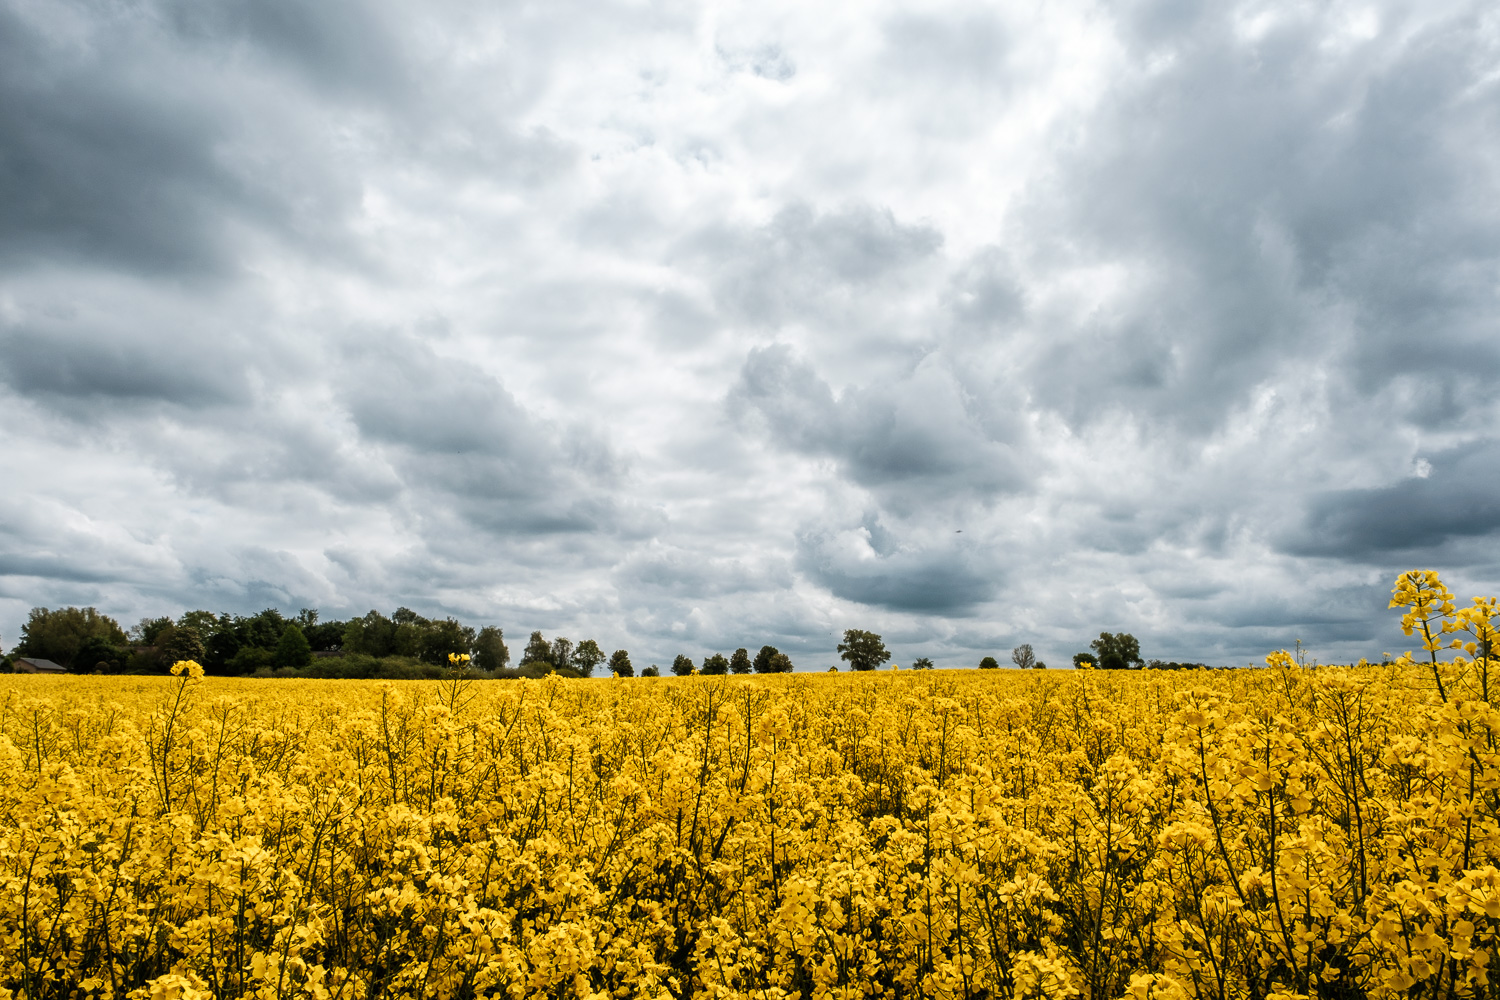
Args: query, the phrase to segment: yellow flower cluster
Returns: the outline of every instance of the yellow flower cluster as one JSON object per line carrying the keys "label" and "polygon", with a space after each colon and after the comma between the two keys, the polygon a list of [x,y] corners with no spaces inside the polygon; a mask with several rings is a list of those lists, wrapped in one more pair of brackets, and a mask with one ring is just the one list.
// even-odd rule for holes
{"label": "yellow flower cluster", "polygon": [[1487,975],[1500,935],[1500,715],[1480,696],[1490,616],[1459,619],[1424,578],[1412,582],[1434,637],[1474,629],[1461,660],[1305,670],[1276,653],[1268,670],[1207,673],[938,671],[631,680],[389,683],[196,679],[190,663],[173,678],[0,677],[0,997],[196,998],[742,997],[1117,998],[1482,997],[1496,992]]}

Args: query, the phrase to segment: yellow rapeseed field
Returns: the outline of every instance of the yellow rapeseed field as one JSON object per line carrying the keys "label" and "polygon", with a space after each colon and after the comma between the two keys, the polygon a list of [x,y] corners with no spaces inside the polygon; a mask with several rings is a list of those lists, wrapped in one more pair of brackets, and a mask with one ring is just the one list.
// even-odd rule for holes
{"label": "yellow rapeseed field", "polygon": [[1388,666],[1304,669],[1277,653],[1266,670],[1196,672],[923,672],[640,680],[392,683],[204,679],[194,663],[172,678],[0,677],[0,997],[73,997],[913,997],[1257,998],[1487,997],[1500,922],[1500,718],[1487,698],[1494,603],[1458,611],[1434,575],[1403,575],[1394,600],[1423,649]]}

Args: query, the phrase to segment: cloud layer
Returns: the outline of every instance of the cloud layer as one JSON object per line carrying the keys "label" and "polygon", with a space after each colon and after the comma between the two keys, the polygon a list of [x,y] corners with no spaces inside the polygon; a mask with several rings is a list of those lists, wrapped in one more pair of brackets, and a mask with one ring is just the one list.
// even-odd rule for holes
{"label": "cloud layer", "polygon": [[1482,3],[980,4],[555,3],[536,8],[348,0],[323,5],[155,0],[125,6],[0,0],[0,476],[0,641],[11,646],[31,605],[91,604],[128,622],[146,614],[319,606],[327,616],[398,606],[629,648],[638,664],[773,642],[805,667],[826,667],[845,627],[882,632],[898,657],[962,667],[1026,641],[1057,666],[1101,630],[1134,632],[1148,657],[1245,663],[1298,638],[1326,660],[1405,649],[1384,601],[1397,571],[1438,567],[1462,594],[1500,591],[1500,393],[1500,19]]}

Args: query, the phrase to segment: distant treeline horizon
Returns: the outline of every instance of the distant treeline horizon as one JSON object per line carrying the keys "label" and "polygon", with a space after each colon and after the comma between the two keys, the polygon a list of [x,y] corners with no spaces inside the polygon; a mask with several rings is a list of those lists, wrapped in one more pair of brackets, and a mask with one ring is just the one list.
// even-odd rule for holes
{"label": "distant treeline horizon", "polygon": [[[74,673],[164,674],[179,660],[196,660],[212,675],[395,678],[442,677],[458,661],[477,673],[494,677],[592,676],[602,665],[617,676],[635,676],[636,670],[624,648],[607,655],[593,638],[575,642],[561,635],[550,640],[533,630],[515,667],[501,627],[468,625],[450,616],[433,620],[402,606],[388,616],[376,610],[345,620],[322,620],[317,609],[304,609],[289,618],[273,607],[249,616],[194,610],[174,619],[168,616],[143,618],[128,629],[93,607],[33,608],[14,648],[2,660],[8,672],[18,657],[46,659]],[[767,644],[752,656],[742,647],[729,656],[718,653],[706,655],[701,666],[680,653],[671,664],[673,673],[791,672],[791,659]],[[640,672],[644,676],[660,675],[654,663]]]}
{"label": "distant treeline horizon", "polygon": [[[458,661],[479,675],[493,677],[591,677],[603,666],[606,675],[635,676],[638,671],[624,648],[607,655],[593,638],[575,642],[559,635],[550,640],[533,630],[516,664],[500,626],[470,626],[452,617],[428,618],[402,606],[388,616],[376,610],[344,620],[322,620],[317,609],[303,609],[290,618],[272,607],[250,616],[194,609],[174,620],[170,616],[145,617],[125,630],[117,620],[90,607],[33,608],[14,648],[0,660],[0,670],[10,672],[17,657],[47,659],[76,674],[164,674],[178,660],[198,661],[210,675],[228,676],[415,679],[441,677]],[[790,658],[769,643],[752,655],[744,646],[729,654],[710,652],[699,662],[679,653],[668,668],[674,675],[780,673],[795,670]],[[1075,655],[1074,666],[1125,669],[1214,669],[1206,664],[1140,659],[1134,638],[1124,634],[1130,657]],[[1031,657],[1029,645],[1022,645],[1011,656],[1018,668],[1046,668]],[[912,669],[934,669],[933,660],[923,656],[912,661]],[[981,670],[999,668],[996,658],[985,655],[977,665]],[[662,671],[654,664],[639,671],[641,676],[658,676]],[[859,632],[878,643],[881,637]]]}

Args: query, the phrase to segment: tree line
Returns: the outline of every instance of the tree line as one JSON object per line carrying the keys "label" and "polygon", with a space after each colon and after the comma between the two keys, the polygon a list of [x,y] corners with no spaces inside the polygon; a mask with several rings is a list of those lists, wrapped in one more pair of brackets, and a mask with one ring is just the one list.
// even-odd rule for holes
{"label": "tree line", "polygon": [[[271,608],[250,616],[195,610],[178,617],[144,618],[127,631],[115,620],[91,607],[39,608],[32,608],[15,649],[0,662],[0,670],[10,671],[15,656],[48,659],[75,673],[163,673],[178,660],[196,660],[211,674],[231,676],[386,677],[441,677],[453,658],[466,656],[473,670],[492,677],[589,677],[602,670],[624,678],[638,675],[627,650],[619,649],[608,655],[594,639],[546,638],[541,631],[532,632],[515,667],[501,627],[467,625],[451,617],[430,619],[402,606],[388,616],[375,610],[347,620],[322,620],[317,609],[304,609],[290,618]],[[793,672],[791,657],[769,644],[753,655],[743,646],[729,654],[711,653],[698,662],[679,653],[668,668],[677,676]],[[1087,652],[1073,656],[1074,667],[1106,669],[1194,669],[1204,664],[1141,660],[1138,640],[1131,634],[1102,632]],[[849,628],[837,648],[841,659],[854,671],[876,670],[892,658],[879,633]],[[1046,669],[1027,643],[1012,649],[1011,660],[1020,669]],[[661,676],[661,669],[655,663],[638,671],[641,677]],[[992,656],[983,657],[979,669],[998,669],[1000,663]],[[930,657],[914,659],[912,669],[933,669]]]}
{"label": "tree line", "polygon": [[[443,676],[454,657],[467,657],[468,668],[491,677],[592,676],[601,667],[620,677],[637,676],[628,651],[619,648],[607,657],[595,639],[546,638],[541,631],[533,631],[515,668],[501,627],[473,627],[450,617],[432,620],[402,606],[388,616],[376,610],[348,620],[323,620],[316,609],[304,609],[290,618],[273,608],[247,616],[196,610],[172,617],[144,618],[126,631],[117,620],[90,607],[32,608],[16,646],[0,662],[0,671],[10,672],[17,657],[47,659],[74,673],[160,674],[180,660],[195,660],[210,674],[229,676],[268,676],[414,678]],[[705,656],[700,667],[687,655],[678,655],[671,666],[673,674],[780,673],[795,669],[789,656],[767,644],[752,657],[746,648]],[[661,670],[654,664],[639,671],[641,676],[660,676]]]}
{"label": "tree line", "polygon": [[143,618],[127,631],[118,621],[90,607],[32,608],[15,648],[4,658],[3,669],[11,669],[16,656],[48,659],[75,673],[163,674],[178,660],[195,660],[215,675],[240,676],[295,671],[304,676],[439,676],[452,654],[469,656],[476,669],[491,672],[504,669],[511,658],[499,627],[474,628],[452,618],[430,619],[402,607],[388,617],[376,611],[346,621],[322,620],[317,609],[304,609],[291,618],[272,608],[250,616],[195,610],[178,617]]}

